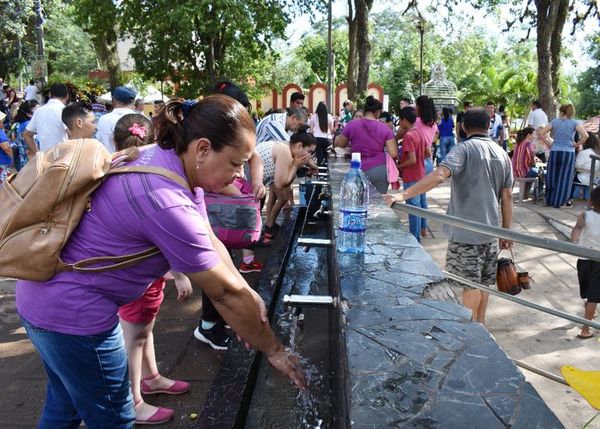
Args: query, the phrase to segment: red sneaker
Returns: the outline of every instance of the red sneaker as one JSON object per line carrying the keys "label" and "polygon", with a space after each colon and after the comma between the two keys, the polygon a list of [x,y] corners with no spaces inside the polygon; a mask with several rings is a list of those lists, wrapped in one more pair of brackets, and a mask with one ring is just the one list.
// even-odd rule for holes
{"label": "red sneaker", "polygon": [[247,264],[243,262],[240,264],[239,271],[241,273],[261,272],[264,267],[264,264],[259,262],[255,260],[251,261],[253,262]]}

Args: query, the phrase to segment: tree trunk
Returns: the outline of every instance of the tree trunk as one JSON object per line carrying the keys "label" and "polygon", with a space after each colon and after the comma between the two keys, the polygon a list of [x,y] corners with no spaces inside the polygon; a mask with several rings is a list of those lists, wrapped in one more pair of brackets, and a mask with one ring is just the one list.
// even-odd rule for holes
{"label": "tree trunk", "polygon": [[353,4],[352,0],[348,0],[349,13],[347,18],[348,26],[348,32],[349,48],[348,59],[347,82],[347,92],[349,100],[356,100],[357,90],[358,66],[357,32],[357,22],[356,17],[353,12]]}
{"label": "tree trunk", "polygon": [[536,0],[535,2],[537,13],[537,24],[536,28],[537,34],[538,79],[537,83],[539,95],[543,110],[547,113],[549,120],[556,118],[556,110],[557,98],[559,95],[559,70],[560,66],[561,34],[568,15],[568,6],[569,0]]}
{"label": "tree trunk", "polygon": [[97,55],[108,70],[110,89],[112,90],[120,84],[121,73],[120,62],[117,49],[117,37],[116,30],[110,34],[105,33],[93,37],[93,41]]}
{"label": "tree trunk", "polygon": [[554,3],[558,10],[556,16],[556,23],[553,29],[550,45],[550,50],[552,62],[551,63],[551,68],[552,88],[554,99],[558,101],[560,98],[560,89],[559,85],[560,75],[560,56],[562,45],[562,32],[568,16],[569,0],[561,0]]}
{"label": "tree trunk", "polygon": [[357,95],[361,100],[365,98],[369,81],[370,55],[371,46],[369,40],[369,21],[369,13],[373,3],[373,0],[356,0],[356,13],[357,29],[356,42],[358,53],[358,65],[357,88],[356,86]]}

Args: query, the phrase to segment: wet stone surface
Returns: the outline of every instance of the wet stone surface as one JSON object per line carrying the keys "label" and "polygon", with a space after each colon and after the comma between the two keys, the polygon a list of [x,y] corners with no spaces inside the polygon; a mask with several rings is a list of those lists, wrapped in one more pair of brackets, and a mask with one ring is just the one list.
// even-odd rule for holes
{"label": "wet stone surface", "polygon": [[[342,298],[348,301],[346,316],[346,342],[348,361],[351,422],[353,428],[397,427],[402,428],[523,428],[560,428],[564,427],[482,325],[471,322],[469,312],[461,306],[449,302],[433,301],[422,297],[427,285],[441,280],[444,276],[431,258],[401,224],[391,210],[385,206],[381,197],[372,188],[371,193],[365,255],[338,254]],[[336,163],[330,164],[334,196],[339,195],[339,184],[348,164]]]}

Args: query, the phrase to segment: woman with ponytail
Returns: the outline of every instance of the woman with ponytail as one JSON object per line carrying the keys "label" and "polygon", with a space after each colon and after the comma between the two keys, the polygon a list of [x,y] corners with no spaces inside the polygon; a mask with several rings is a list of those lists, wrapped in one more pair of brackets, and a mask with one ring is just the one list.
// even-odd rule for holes
{"label": "woman with ponytail", "polygon": [[327,166],[327,149],[331,143],[330,140],[334,132],[334,124],[333,117],[329,114],[327,105],[323,102],[319,102],[314,115],[311,116],[308,124],[312,133],[316,139],[317,144],[316,149],[317,165],[322,166]]}
{"label": "woman with ponytail", "polygon": [[241,104],[227,96],[214,95],[197,102],[169,101],[158,117],[158,143],[142,147],[140,157],[127,165],[157,167],[172,173],[171,178],[149,173],[111,174],[92,195],[90,209],[86,212],[60,254],[66,264],[101,255],[123,256],[156,247],[161,252],[134,265],[116,271],[96,273],[62,272],[45,282],[18,280],[16,290],[16,307],[29,337],[42,358],[49,379],[46,403],[39,427],[75,427],[83,420],[88,427],[133,428],[136,417],[128,376],[126,351],[117,314],[119,307],[140,298],[151,283],[171,269],[183,273],[208,296],[233,330],[248,343],[263,353],[271,364],[289,377],[299,386],[304,387],[305,381],[295,358],[275,337],[270,327],[264,302],[248,285],[233,264],[227,251],[211,230],[203,199],[204,190],[218,192],[242,174],[242,167],[255,149],[255,129],[251,117]]}
{"label": "woman with ponytail", "polygon": [[[430,149],[429,153],[433,154],[434,150],[433,146],[439,132],[437,124],[437,111],[433,99],[425,95],[421,95],[415,100],[416,106],[417,118],[415,123],[415,127],[424,139],[426,146]],[[432,155],[425,158],[425,173],[428,174],[434,170],[434,160]],[[421,217],[421,237],[427,236],[427,218]],[[426,194],[422,195],[422,208],[428,209]]]}

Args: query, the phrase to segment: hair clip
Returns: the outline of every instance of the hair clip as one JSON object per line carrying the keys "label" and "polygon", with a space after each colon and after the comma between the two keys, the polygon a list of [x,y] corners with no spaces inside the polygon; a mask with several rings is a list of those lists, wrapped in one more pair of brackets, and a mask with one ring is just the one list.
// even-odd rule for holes
{"label": "hair clip", "polygon": [[144,126],[140,126],[138,123],[134,123],[128,130],[131,134],[132,135],[140,137],[142,139],[144,139],[146,134],[146,129]]}
{"label": "hair clip", "polygon": [[195,100],[185,100],[182,104],[182,111],[184,118],[188,116],[193,107],[196,105],[197,101]]}

